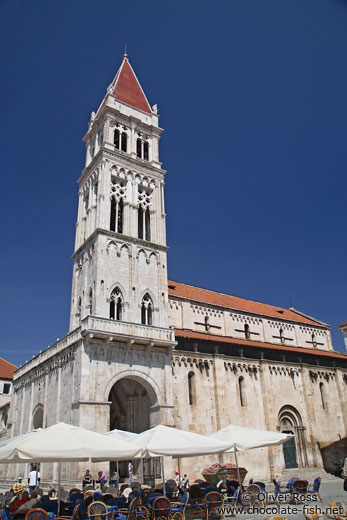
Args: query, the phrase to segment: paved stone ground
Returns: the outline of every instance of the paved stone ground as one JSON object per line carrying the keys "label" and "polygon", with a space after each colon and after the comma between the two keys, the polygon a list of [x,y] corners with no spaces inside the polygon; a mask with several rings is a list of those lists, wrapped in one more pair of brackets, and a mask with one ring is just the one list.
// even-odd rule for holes
{"label": "paved stone ground", "polygon": [[[330,502],[342,502],[347,504],[347,493],[343,489],[343,479],[336,479],[336,481],[322,483],[320,489],[320,495],[323,501],[322,504],[319,500],[315,502],[306,503],[306,505],[315,505],[325,511]],[[292,504],[284,504],[280,507],[284,507],[288,508],[286,512],[281,513],[281,515],[289,520],[305,519],[303,512],[304,503],[296,505]],[[270,513],[246,514],[242,513],[235,516],[238,518],[248,520],[256,519],[257,520],[264,519],[276,513],[268,512]],[[290,511],[289,508],[295,508],[299,511],[296,512]],[[275,504],[268,506],[272,508]],[[328,518],[324,517],[325,520]]]}

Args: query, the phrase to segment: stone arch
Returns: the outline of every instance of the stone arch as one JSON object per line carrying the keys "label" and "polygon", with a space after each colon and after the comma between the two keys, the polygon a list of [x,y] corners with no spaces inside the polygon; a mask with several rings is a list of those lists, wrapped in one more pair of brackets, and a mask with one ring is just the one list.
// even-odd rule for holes
{"label": "stone arch", "polygon": [[128,254],[129,258],[130,256],[130,249],[128,245],[127,244],[123,244],[120,248],[120,253],[121,253],[125,250]]}
{"label": "stone arch", "polygon": [[291,439],[283,444],[283,450],[285,465],[286,468],[297,467],[308,467],[307,446],[305,432],[306,428],[303,423],[301,415],[297,409],[290,405],[285,405],[279,410],[278,417],[279,431],[286,433],[290,433],[295,436]]}
{"label": "stone arch", "polygon": [[147,288],[142,291],[139,297],[139,301],[138,304],[140,308],[141,304],[141,303],[145,295],[148,294],[151,298],[153,303],[154,309],[155,310],[159,309],[158,308],[158,303],[156,298],[154,294],[151,290]]}
{"label": "stone arch", "polygon": [[113,240],[112,240],[108,242],[106,249],[107,254],[109,254],[112,246],[114,247],[116,253],[120,252],[119,251],[119,248],[117,242]]}
{"label": "stone arch", "polygon": [[124,370],[118,373],[109,380],[105,388],[104,395],[104,400],[107,401],[111,390],[114,385],[120,380],[124,378],[131,378],[136,380],[144,386],[149,393],[151,398],[153,401],[153,406],[159,406],[160,402],[160,388],[156,381],[149,376],[145,373],[141,371],[132,368],[131,370]]}
{"label": "stone arch", "polygon": [[38,404],[37,404],[33,412],[32,420],[33,428],[34,429],[43,428],[43,413],[44,409],[42,404],[40,403]]}
{"label": "stone arch", "polygon": [[129,302],[129,298],[124,286],[119,282],[116,282],[112,284],[109,290],[107,298],[108,298],[109,301],[110,296],[114,290],[114,289],[118,288],[122,294],[124,302],[127,303]]}

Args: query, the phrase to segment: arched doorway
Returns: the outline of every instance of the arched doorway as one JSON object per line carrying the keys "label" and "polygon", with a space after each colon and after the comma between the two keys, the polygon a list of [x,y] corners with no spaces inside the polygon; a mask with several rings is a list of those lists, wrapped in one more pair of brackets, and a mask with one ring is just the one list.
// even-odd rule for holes
{"label": "arched doorway", "polygon": [[278,415],[279,427],[280,432],[292,434],[295,436],[283,444],[283,453],[286,468],[291,468],[304,467],[308,466],[308,462],[306,449],[305,428],[302,423],[302,419],[300,413],[293,407],[288,405],[281,408]]}
{"label": "arched doorway", "polygon": [[[156,394],[154,390],[144,379],[135,376],[133,377],[125,377],[117,381],[113,386],[109,394],[110,408],[110,430],[118,429],[136,433],[140,433],[159,423],[160,421],[158,404]],[[158,478],[158,462],[155,458],[154,459],[133,461],[135,471],[143,482],[151,483],[154,478]],[[119,468],[120,478],[127,478],[127,462],[119,462]],[[114,464],[111,464],[112,471]]]}

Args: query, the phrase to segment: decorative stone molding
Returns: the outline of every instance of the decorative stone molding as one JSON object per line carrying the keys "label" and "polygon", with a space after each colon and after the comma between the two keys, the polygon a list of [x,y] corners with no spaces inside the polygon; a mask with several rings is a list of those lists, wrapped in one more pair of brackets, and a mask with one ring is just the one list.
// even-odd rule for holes
{"label": "decorative stone molding", "polygon": [[301,369],[299,368],[290,367],[286,366],[269,366],[269,368],[270,374],[290,376],[291,377],[297,376],[298,377],[301,372]]}
{"label": "decorative stone molding", "polygon": [[233,321],[236,321],[241,323],[245,323],[252,324],[261,325],[262,321],[261,319],[254,317],[243,315],[235,313],[230,313],[230,316]]}
{"label": "decorative stone molding", "polygon": [[237,373],[242,373],[246,372],[250,375],[256,374],[260,370],[260,366],[258,365],[253,364],[249,363],[236,363],[226,362],[225,360],[224,365],[225,369],[228,370],[228,369],[236,374]]}
{"label": "decorative stone molding", "polygon": [[74,346],[69,349],[53,357],[47,361],[34,368],[29,372],[13,382],[13,389],[15,393],[21,388],[29,384],[34,381],[44,378],[46,374],[52,373],[56,371],[63,366],[75,360],[76,347]]}
{"label": "decorative stone molding", "polygon": [[213,360],[211,359],[209,360],[200,358],[196,358],[181,356],[173,356],[172,359],[172,365],[175,366],[177,365],[180,366],[184,365],[186,367],[195,367],[200,369],[207,368],[208,368],[213,365]]}
{"label": "decorative stone molding", "polygon": [[323,379],[327,381],[334,379],[336,374],[335,373],[335,372],[322,371],[318,370],[310,370],[309,373],[310,377],[312,381],[322,380]]}
{"label": "decorative stone molding", "polygon": [[169,308],[172,309],[178,310],[182,308],[182,302],[180,302],[176,300],[172,300],[170,294],[169,296]]}
{"label": "decorative stone molding", "polygon": [[319,329],[311,327],[299,326],[299,330],[303,333],[312,335],[313,332],[315,336],[319,336],[324,337],[326,336],[327,332],[326,330]]}
{"label": "decorative stone molding", "polygon": [[218,310],[194,304],[191,304],[190,307],[193,311],[193,313],[208,315],[212,317],[221,317],[223,316],[223,312]]}
{"label": "decorative stone molding", "polygon": [[284,322],[280,322],[269,320],[267,322],[270,328],[277,329],[278,329],[282,328],[283,330],[294,331],[294,326],[290,324]]}

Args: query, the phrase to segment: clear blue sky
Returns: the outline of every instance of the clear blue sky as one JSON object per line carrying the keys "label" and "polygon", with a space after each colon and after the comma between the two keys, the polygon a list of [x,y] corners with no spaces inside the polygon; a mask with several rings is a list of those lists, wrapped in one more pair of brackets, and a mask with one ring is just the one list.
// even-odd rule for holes
{"label": "clear blue sky", "polygon": [[343,339],[336,327],[347,318],[346,242],[347,143],[347,2],[343,0],[264,0],[186,1],[37,0],[1,0],[0,5],[1,81],[1,215],[2,229],[1,278],[1,356],[19,365],[68,331],[75,219],[77,214],[77,180],[84,165],[84,136],[91,111],[96,109],[121,62],[126,41],[129,57],[151,104],[157,103],[165,131],[161,140],[161,158],[167,171],[166,196],[169,276],[175,280],[285,307],[291,305],[331,325],[335,349],[343,350]]}

